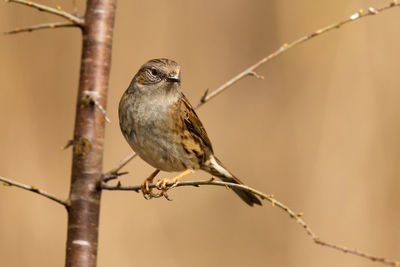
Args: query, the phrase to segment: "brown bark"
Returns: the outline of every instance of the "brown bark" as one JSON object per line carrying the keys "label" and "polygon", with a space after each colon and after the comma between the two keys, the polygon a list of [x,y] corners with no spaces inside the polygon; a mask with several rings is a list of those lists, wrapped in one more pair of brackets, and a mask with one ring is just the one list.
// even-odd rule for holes
{"label": "brown bark", "polygon": [[102,174],[102,166],[105,119],[101,112],[87,96],[89,91],[91,97],[96,97],[97,102],[105,108],[111,60],[112,34],[113,30],[115,7],[115,0],[88,0],[82,29],[83,35],[83,43],[78,97],[76,111],[73,157],[70,193],[70,206],[68,216],[68,234],[66,250],[66,266],[96,266],[98,235],[101,189],[97,186]]}

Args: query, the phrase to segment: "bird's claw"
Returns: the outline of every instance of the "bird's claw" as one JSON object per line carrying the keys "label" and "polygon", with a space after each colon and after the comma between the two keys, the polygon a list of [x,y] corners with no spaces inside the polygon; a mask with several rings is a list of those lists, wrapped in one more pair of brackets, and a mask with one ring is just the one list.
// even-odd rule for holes
{"label": "bird's claw", "polygon": [[[155,187],[161,192],[157,193],[154,193],[152,189],[151,187],[150,189],[150,182],[149,180],[145,180],[141,186],[141,190],[145,199],[148,200],[155,198],[165,197],[167,200],[172,201],[172,199],[168,196],[167,191],[171,188],[177,183],[174,179],[160,179],[157,183]],[[172,184],[170,183],[174,183],[170,186],[168,186],[168,184]]]}
{"label": "bird's claw", "polygon": [[160,196],[166,197],[164,198],[168,200],[168,201],[172,201],[172,199],[168,196],[167,191],[167,189],[162,189],[160,192]]}
{"label": "bird's claw", "polygon": [[175,187],[178,181],[178,179],[176,178],[168,179],[170,178],[162,178],[164,179],[159,179],[159,180],[156,184],[156,188],[160,190],[167,190],[171,188]]}
{"label": "bird's claw", "polygon": [[141,190],[145,199],[148,200],[153,199],[151,198],[156,198],[160,197],[160,194],[153,193],[153,192],[149,185],[150,183],[150,181],[149,180],[145,180],[141,186]]}
{"label": "bird's claw", "polygon": [[178,179],[174,178],[171,179],[165,178],[161,179],[156,183],[156,187],[159,191],[160,189],[160,196],[162,196],[166,198],[167,200],[172,201],[172,199],[168,196],[167,191],[172,188],[176,186]]}

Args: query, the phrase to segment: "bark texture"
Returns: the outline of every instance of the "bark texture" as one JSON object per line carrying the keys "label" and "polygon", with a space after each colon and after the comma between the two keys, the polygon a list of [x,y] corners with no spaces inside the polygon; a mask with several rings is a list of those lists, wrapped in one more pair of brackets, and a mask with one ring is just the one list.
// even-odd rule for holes
{"label": "bark texture", "polygon": [[105,118],[95,104],[96,100],[105,109],[111,59],[112,37],[115,11],[115,0],[88,0],[82,29],[83,35],[83,41],[79,87],[74,134],[74,142],[70,195],[70,206],[68,214],[68,234],[66,250],[66,266],[96,266],[97,256],[99,220],[101,189],[97,186],[102,174],[102,166]]}

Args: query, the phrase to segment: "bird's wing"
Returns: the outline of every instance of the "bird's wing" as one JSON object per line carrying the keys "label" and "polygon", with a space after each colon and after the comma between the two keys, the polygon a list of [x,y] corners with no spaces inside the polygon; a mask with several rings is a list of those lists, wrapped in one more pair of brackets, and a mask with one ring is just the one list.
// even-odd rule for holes
{"label": "bird's wing", "polygon": [[212,153],[213,153],[211,141],[210,141],[205,129],[197,115],[194,110],[194,109],[186,97],[182,93],[182,96],[179,101],[180,109],[180,117],[182,121],[183,119],[184,126],[195,141],[196,140],[202,144],[198,144],[204,149],[207,150]]}

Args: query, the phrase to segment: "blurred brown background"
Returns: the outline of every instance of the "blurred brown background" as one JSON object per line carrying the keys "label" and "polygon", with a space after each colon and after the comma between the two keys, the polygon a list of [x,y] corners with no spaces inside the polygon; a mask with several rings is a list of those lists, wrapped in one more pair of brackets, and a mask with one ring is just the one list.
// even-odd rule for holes
{"label": "blurred brown background", "polygon": [[[399,48],[400,44],[399,7],[373,17],[368,17],[310,41],[289,51],[257,70],[265,79],[246,78],[201,108],[199,115],[207,129],[217,155],[239,177],[249,185],[274,195],[295,210],[304,212],[304,218],[321,238],[378,255],[400,259],[400,163]],[[142,63],[152,58],[165,57],[174,59],[182,65],[184,93],[195,104],[206,88],[214,89],[281,45],[312,31],[345,18],[361,8],[384,5],[390,1],[339,0],[335,1],[227,1],[120,1],[117,8],[107,114],[113,122],[107,125],[104,162],[105,171],[112,168],[131,151],[119,130],[117,111],[119,98]],[[313,244],[305,232],[284,213],[266,203],[263,208],[248,208],[232,193],[221,188],[204,187],[199,188],[181,188],[170,192],[174,202],[159,199],[146,202],[140,194],[132,192],[104,192],[102,202],[98,266],[364,266],[381,266],[375,263]],[[42,188],[63,197],[68,195],[72,152],[59,150],[72,136],[81,47],[80,32],[75,29],[57,29],[8,36],[0,35],[0,152],[0,175]],[[66,235],[66,213],[62,207],[37,195],[14,188],[0,187],[0,266],[63,266]],[[63,20],[22,6],[0,3],[0,31],[38,23]],[[152,169],[139,158],[124,168],[131,173],[122,178],[123,184],[140,184]],[[40,1],[53,6],[58,4],[67,10],[72,10],[72,1]],[[186,179],[209,178],[206,174],[199,172]],[[83,13],[84,4],[79,2],[79,12]]]}

